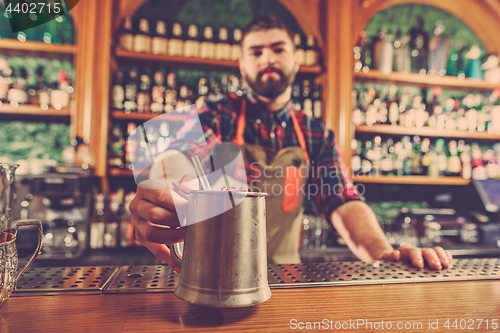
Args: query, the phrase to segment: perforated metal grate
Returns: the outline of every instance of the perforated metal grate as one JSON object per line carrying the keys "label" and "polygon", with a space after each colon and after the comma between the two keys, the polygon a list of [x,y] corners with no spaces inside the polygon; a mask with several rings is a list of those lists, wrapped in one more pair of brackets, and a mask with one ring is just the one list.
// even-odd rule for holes
{"label": "perforated metal grate", "polygon": [[[378,284],[454,281],[500,279],[500,259],[493,258],[489,259],[467,259],[455,260],[452,269],[434,270],[427,268],[419,269],[402,262],[385,262],[363,263],[358,261],[272,265],[268,267],[269,284],[271,288],[286,288]],[[92,267],[54,268],[32,268],[23,275],[13,296],[20,296],[24,294],[56,294],[60,292],[115,293],[140,293],[173,292],[177,284],[179,275],[167,265],[156,265],[152,266]]]}
{"label": "perforated metal grate", "polygon": [[11,296],[18,296],[38,294],[50,295],[53,294],[58,294],[62,292],[69,293],[91,293],[100,294],[107,286],[113,276],[118,270],[118,266],[112,266],[108,267],[66,267],[44,268],[31,268],[27,270],[19,280],[16,291]]}

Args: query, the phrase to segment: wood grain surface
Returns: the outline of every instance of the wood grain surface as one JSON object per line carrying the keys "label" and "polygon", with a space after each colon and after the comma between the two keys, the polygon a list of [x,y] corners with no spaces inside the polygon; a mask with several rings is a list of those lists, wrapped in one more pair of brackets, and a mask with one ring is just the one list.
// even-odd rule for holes
{"label": "wood grain surface", "polygon": [[[244,330],[258,332],[304,331],[298,328],[299,322],[306,328],[308,323],[328,321],[328,327],[317,324],[315,331],[380,332],[392,331],[397,332],[442,332],[446,331],[461,332],[500,332],[492,327],[492,320],[500,321],[500,281],[468,281],[455,282],[426,283],[291,289],[272,290],[273,295],[269,301],[253,307],[229,309],[206,308],[191,305],[179,300],[171,293],[79,295],[20,297],[10,298],[0,310],[0,332],[187,332],[218,331],[235,332]],[[468,324],[469,329],[443,328],[447,319],[451,319],[450,324],[456,319],[474,320],[474,325]],[[364,324],[344,329],[335,329],[335,324],[340,325],[359,319],[372,322],[372,329]],[[396,329],[397,322],[405,323],[422,323],[420,328],[400,330]],[[385,328],[390,321],[394,329],[375,329],[383,319]],[[434,323],[438,320],[439,330],[429,330],[429,320]],[[477,319],[484,320],[479,328]],[[489,330],[484,324],[489,319]]]}

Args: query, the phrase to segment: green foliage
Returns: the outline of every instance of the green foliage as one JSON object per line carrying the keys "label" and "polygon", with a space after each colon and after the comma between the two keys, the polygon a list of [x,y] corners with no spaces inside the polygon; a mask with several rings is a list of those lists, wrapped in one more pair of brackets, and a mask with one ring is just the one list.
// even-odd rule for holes
{"label": "green foliage", "polygon": [[382,27],[386,27],[394,39],[397,32],[399,29],[403,34],[407,34],[410,29],[418,26],[417,19],[420,15],[424,20],[424,30],[432,37],[436,21],[441,20],[445,28],[444,34],[452,37],[452,41],[461,39],[466,46],[479,45],[481,48],[482,44],[468,26],[454,16],[446,12],[431,6],[415,4],[408,5],[402,5],[391,7],[375,15],[365,28],[366,33],[370,37],[376,36]]}
{"label": "green foliage", "polygon": [[0,157],[4,158],[7,157],[13,162],[20,159],[28,159],[32,158],[41,159],[53,159],[62,164],[62,150],[70,144],[69,138],[70,134],[69,125],[53,123],[54,124],[15,121],[11,122],[2,121],[0,124]]}

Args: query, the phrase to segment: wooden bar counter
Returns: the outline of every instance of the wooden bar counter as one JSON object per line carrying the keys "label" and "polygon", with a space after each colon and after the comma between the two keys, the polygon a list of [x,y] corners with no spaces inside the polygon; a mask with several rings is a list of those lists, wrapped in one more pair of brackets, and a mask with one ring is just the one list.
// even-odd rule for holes
{"label": "wooden bar counter", "polygon": [[366,332],[425,332],[429,331],[440,332],[500,332],[500,280],[479,280],[473,281],[390,284],[282,289],[273,289],[271,299],[259,305],[245,308],[219,309],[194,306],[177,299],[173,293],[154,293],[38,296],[11,297],[0,310],[0,332],[187,332],[218,331],[235,332],[243,330],[255,332],[269,332],[315,330]]}

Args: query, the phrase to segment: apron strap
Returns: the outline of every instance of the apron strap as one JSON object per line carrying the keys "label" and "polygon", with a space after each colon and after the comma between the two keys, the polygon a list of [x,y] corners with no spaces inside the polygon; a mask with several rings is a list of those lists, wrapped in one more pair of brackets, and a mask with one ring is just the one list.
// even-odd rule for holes
{"label": "apron strap", "polygon": [[302,150],[304,156],[304,160],[307,164],[310,161],[308,153],[304,136],[299,124],[294,110],[290,110],[290,113],[292,120],[299,144]]}
{"label": "apron strap", "polygon": [[232,141],[232,142],[241,147],[244,143],[244,136],[243,138],[244,131],[246,124],[246,97],[243,97],[241,101],[240,112],[239,117],[238,115],[236,134]]}
{"label": "apron strap", "polygon": [[[243,136],[246,124],[246,99],[247,98],[243,97],[241,102],[240,111],[237,122],[237,127],[235,136],[232,142],[241,147],[244,143],[244,138]],[[297,137],[300,146],[304,156],[304,160],[307,164],[310,160],[307,151],[306,142],[302,131],[299,124],[294,110],[290,110],[290,114]]]}

